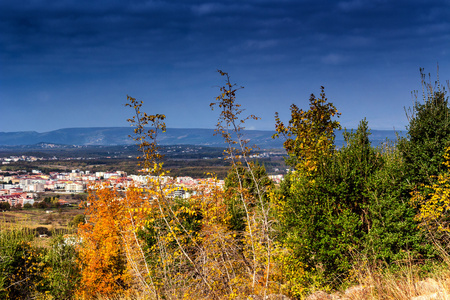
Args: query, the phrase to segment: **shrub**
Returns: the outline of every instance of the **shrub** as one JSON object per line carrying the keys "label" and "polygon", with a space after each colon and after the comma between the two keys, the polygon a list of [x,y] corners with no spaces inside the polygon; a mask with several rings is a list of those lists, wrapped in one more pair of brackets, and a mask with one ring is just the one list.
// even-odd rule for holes
{"label": "shrub", "polygon": [[404,169],[412,188],[416,185],[421,183],[430,185],[433,181],[433,176],[436,176],[444,170],[445,166],[443,166],[445,149],[448,145],[450,140],[450,110],[447,93],[444,87],[443,88],[438,80],[434,85],[425,81],[425,75],[421,68],[422,85],[423,91],[423,101],[421,102],[416,98],[415,102],[408,115],[409,123],[407,137],[400,139],[398,147],[404,161]]}
{"label": "shrub", "polygon": [[10,208],[11,208],[9,203],[7,202],[0,202],[0,210],[10,210]]}
{"label": "shrub", "polygon": [[85,224],[85,215],[81,214],[77,214],[79,215],[74,216],[72,220],[69,222],[69,226],[73,227],[74,228],[78,228],[79,224]]}
{"label": "shrub", "polygon": [[80,273],[75,246],[76,239],[72,236],[66,236],[58,235],[52,239],[50,248],[42,259],[45,264],[45,267],[43,271],[42,285],[40,288],[41,293],[47,296],[50,295],[55,299],[72,299],[79,285],[81,276]]}
{"label": "shrub", "polygon": [[24,229],[16,229],[12,230],[6,230],[0,231],[0,298],[5,299],[28,299],[38,291],[42,286],[42,275],[44,267],[42,260],[45,250],[40,248],[34,247],[31,243],[34,236],[31,231]]}
{"label": "shrub", "polygon": [[414,209],[410,204],[403,180],[401,159],[398,152],[383,151],[372,147],[369,140],[370,131],[366,120],[362,120],[356,132],[344,132],[346,145],[331,155],[320,158],[317,167],[313,173],[292,172],[281,184],[280,211],[280,238],[292,250],[297,259],[307,267],[306,270],[318,285],[336,287],[350,274],[355,257],[364,254],[365,258],[373,262],[381,259],[387,263],[404,257],[407,252],[414,257],[427,254],[431,249],[418,228],[414,216]]}

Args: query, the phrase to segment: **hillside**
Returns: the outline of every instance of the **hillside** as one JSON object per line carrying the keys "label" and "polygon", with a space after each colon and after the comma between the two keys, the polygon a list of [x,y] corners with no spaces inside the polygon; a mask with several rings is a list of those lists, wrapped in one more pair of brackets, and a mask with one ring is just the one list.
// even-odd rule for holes
{"label": "hillside", "polygon": [[[134,143],[129,136],[132,132],[131,127],[98,127],[94,128],[68,128],[39,133],[34,131],[16,132],[0,132],[0,146],[34,145],[41,143],[48,143],[66,145],[129,145]],[[221,147],[225,146],[223,140],[220,136],[215,136],[213,129],[168,128],[166,132],[158,136],[159,140],[158,143],[162,145],[195,145]],[[262,148],[282,148],[282,139],[272,139],[273,131],[247,130],[244,133],[246,139],[250,140],[252,145],[254,144]],[[392,140],[396,140],[396,131],[390,130],[372,130],[371,140],[374,145],[378,145],[387,139]],[[335,143],[339,146],[343,144],[342,132],[338,132]]]}

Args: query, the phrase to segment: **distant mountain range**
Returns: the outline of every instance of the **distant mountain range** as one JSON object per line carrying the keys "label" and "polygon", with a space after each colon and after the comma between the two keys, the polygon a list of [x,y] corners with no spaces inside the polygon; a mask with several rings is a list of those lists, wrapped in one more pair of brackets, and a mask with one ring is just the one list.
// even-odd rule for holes
{"label": "distant mountain range", "polygon": [[[34,145],[41,143],[48,144],[92,146],[101,145],[130,145],[135,143],[128,135],[133,134],[133,129],[129,127],[97,127],[95,128],[69,128],[40,133],[34,131],[18,132],[0,132],[0,146]],[[158,135],[158,143],[161,145],[193,145],[219,147],[225,146],[222,137],[214,135],[214,129],[188,129],[168,128],[166,132]],[[273,131],[247,130],[244,133],[244,138],[249,139],[251,145],[256,145],[263,149],[276,148],[282,148],[283,138],[272,140]],[[396,140],[396,134],[404,135],[404,132],[398,132],[391,130],[371,130],[371,141],[375,146],[387,140]],[[339,146],[344,144],[344,140],[340,131],[336,136],[336,144]]]}

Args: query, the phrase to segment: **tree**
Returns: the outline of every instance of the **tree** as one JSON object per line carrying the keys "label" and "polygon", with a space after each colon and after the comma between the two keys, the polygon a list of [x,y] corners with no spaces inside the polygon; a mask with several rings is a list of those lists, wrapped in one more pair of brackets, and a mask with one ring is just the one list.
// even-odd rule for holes
{"label": "tree", "polygon": [[313,173],[291,172],[281,184],[281,195],[279,205],[280,239],[288,248],[292,250],[295,256],[303,265],[308,266],[305,270],[320,277],[319,284],[336,286],[336,282],[328,281],[331,277],[347,275],[352,265],[352,252],[361,250],[364,236],[370,229],[371,221],[368,214],[369,208],[369,200],[366,194],[367,186],[370,177],[380,164],[374,150],[371,146],[368,138],[369,134],[367,121],[363,120],[355,133],[351,132],[345,132],[346,146],[331,154],[324,152],[324,156],[313,157],[318,163]]}
{"label": "tree", "polygon": [[[139,165],[143,167],[145,171],[149,174],[159,175],[163,173],[161,160],[163,157],[158,151],[159,147],[157,141],[158,135],[166,130],[165,120],[166,116],[162,114],[148,115],[144,112],[141,112],[141,108],[144,102],[132,97],[127,96],[127,100],[131,102],[126,104],[126,106],[133,108],[136,114],[131,118],[127,120],[131,125],[135,127],[134,132],[134,136],[129,136],[138,144],[141,155],[136,158],[140,160]],[[145,128],[149,125],[149,129]]]}
{"label": "tree", "polygon": [[85,224],[85,215],[81,214],[77,214],[79,215],[74,216],[72,220],[69,222],[69,226],[74,227],[72,228],[77,228],[79,224]]}
{"label": "tree", "polygon": [[400,139],[398,146],[404,160],[404,167],[409,181],[413,186],[420,183],[427,184],[431,184],[433,180],[433,176],[436,176],[446,168],[443,164],[444,160],[445,149],[448,145],[450,140],[450,109],[448,101],[447,91],[440,83],[438,78],[434,85],[430,82],[426,82],[426,77],[422,69],[420,69],[423,89],[422,102],[418,100],[417,93],[415,93],[415,101],[413,107],[408,111],[407,116],[409,120],[408,130],[406,138]]}
{"label": "tree", "polygon": [[243,87],[237,88],[236,84],[232,84],[228,73],[218,70],[219,74],[225,78],[225,85],[220,88],[221,93],[210,105],[211,109],[217,107],[221,110],[216,127],[216,134],[220,134],[228,145],[225,154],[232,165],[230,171],[235,174],[228,176],[233,177],[233,186],[228,204],[228,211],[230,215],[228,226],[237,230],[241,230],[245,227],[245,231],[242,231],[242,250],[243,262],[247,265],[248,271],[240,280],[249,293],[261,295],[264,299],[270,288],[269,284],[274,272],[272,263],[275,246],[273,242],[272,229],[273,220],[271,212],[272,208],[270,202],[266,200],[266,189],[264,182],[260,182],[258,176],[254,171],[259,171],[249,159],[249,155],[254,149],[248,146],[248,141],[244,137],[243,129],[246,121],[250,119],[256,120],[260,119],[254,115],[242,116],[244,110],[236,100],[236,92]]}
{"label": "tree", "polygon": [[91,204],[87,209],[86,214],[90,217],[88,222],[78,227],[78,235],[82,243],[78,245],[79,261],[81,268],[81,275],[80,288],[78,294],[85,298],[90,298],[99,295],[105,295],[109,296],[124,292],[127,288],[129,281],[126,270],[126,259],[123,249],[123,242],[121,238],[120,227],[120,222],[125,214],[123,207],[119,201],[120,197],[117,191],[109,188],[105,185],[90,190],[88,200]]}
{"label": "tree", "polygon": [[81,277],[80,270],[80,265],[78,265],[76,248],[75,244],[77,243],[75,236],[65,236],[57,235],[51,239],[50,247],[43,257],[45,264],[41,289],[41,291],[47,298],[50,294],[53,299],[73,299],[74,296],[79,286]]}
{"label": "tree", "polygon": [[258,195],[257,189],[260,189],[263,193],[264,201],[268,201],[268,196],[267,191],[271,188],[273,188],[273,182],[268,177],[265,167],[256,162],[250,162],[249,167],[252,173],[247,168],[240,165],[236,165],[231,167],[225,180],[225,185],[226,197],[225,201],[230,218],[228,224],[230,230],[241,232],[245,231],[246,224],[245,217],[245,210],[241,202],[239,192],[239,178],[243,189],[241,192],[246,194],[246,197],[251,199],[249,204],[253,206],[257,205]]}
{"label": "tree", "polygon": [[[420,212],[417,217],[421,222],[422,226],[434,234],[440,234],[445,233],[448,240],[448,233],[450,229],[450,220],[449,216],[450,206],[450,173],[448,170],[438,175],[436,180],[431,185],[427,185],[427,192],[421,193],[417,191],[413,194],[415,202],[420,203]],[[446,167],[450,167],[450,147],[447,147],[444,157],[444,164]]]}
{"label": "tree", "polygon": [[[78,227],[78,235],[82,242],[79,246],[79,259],[82,265],[82,277],[79,291],[82,297],[89,298],[99,294],[107,296],[124,293],[130,290],[137,291],[146,298],[172,298],[183,294],[186,289],[184,283],[186,279],[195,277],[206,286],[210,295],[212,288],[205,277],[205,273],[195,260],[196,232],[202,227],[198,225],[203,216],[198,211],[198,200],[173,206],[171,194],[174,188],[166,179],[156,141],[157,134],[165,130],[164,115],[148,115],[141,111],[142,102],[128,96],[128,105],[134,109],[136,115],[129,121],[135,126],[134,139],[138,144],[141,154],[138,158],[146,176],[146,182],[139,186],[129,186],[124,192],[106,184],[92,187],[88,199],[89,205],[86,212],[86,223]],[[176,289],[181,287],[185,289],[181,292]]]}
{"label": "tree", "polygon": [[409,186],[404,169],[402,156],[395,144],[386,144],[378,149],[376,153],[380,160],[380,164],[371,177],[368,183],[366,194],[369,200],[368,215],[371,224],[370,229],[365,237],[363,253],[370,263],[376,263],[380,261],[389,265],[393,262],[407,259],[418,258],[423,259],[433,255],[433,251],[431,246],[424,235],[422,230],[418,227],[418,223],[415,217],[417,212],[416,207],[412,204]]}
{"label": "tree", "polygon": [[281,135],[285,137],[284,147],[289,155],[289,158],[286,163],[298,170],[302,170],[306,172],[313,172],[317,167],[318,162],[321,158],[330,156],[334,148],[335,130],[341,128],[338,120],[332,120],[333,117],[339,117],[340,114],[332,103],[327,103],[327,99],[324,91],[324,87],[321,87],[320,98],[316,98],[312,93],[309,100],[310,108],[306,111],[300,109],[294,104],[291,105],[291,118],[287,126],[281,121],[277,113],[275,114],[276,126],[276,133],[273,137],[275,138]]}
{"label": "tree", "polygon": [[45,249],[34,246],[32,242],[35,235],[30,230],[23,228],[24,229],[1,230],[0,233],[0,299],[30,299],[37,291],[41,286],[44,265],[41,260],[42,255],[45,253]]}
{"label": "tree", "polygon": [[0,210],[10,210],[11,207],[10,206],[9,202],[0,202]]}
{"label": "tree", "polygon": [[33,203],[33,207],[41,209],[45,209],[50,207],[50,203],[49,205],[48,203],[44,201],[39,201],[41,202],[35,202]]}
{"label": "tree", "polygon": [[[276,210],[278,229],[278,240],[282,245],[280,258],[282,272],[287,274],[286,283],[290,294],[299,297],[305,292],[305,288],[312,277],[320,275],[320,271],[316,271],[315,275],[311,277],[312,268],[316,268],[320,265],[325,269],[331,266],[333,270],[337,271],[339,264],[339,259],[344,258],[337,249],[326,249],[331,243],[326,239],[338,237],[340,233],[347,239],[345,246],[354,242],[350,240],[359,238],[348,233],[353,232],[352,227],[358,226],[357,218],[349,214],[349,210],[343,211],[341,225],[330,221],[330,216],[334,215],[333,211],[329,209],[337,197],[327,192],[334,187],[326,176],[327,167],[331,166],[333,156],[335,152],[334,140],[335,136],[334,131],[340,128],[339,122],[332,119],[340,115],[333,103],[328,103],[322,86],[320,98],[316,98],[313,93],[309,99],[310,107],[307,111],[298,108],[295,104],[291,104],[291,118],[288,125],[283,124],[276,112],[276,133],[272,138],[285,137],[284,146],[289,157],[285,162],[295,169],[284,178],[274,199]],[[347,265],[347,260],[343,259],[342,264]]]}
{"label": "tree", "polygon": [[296,258],[306,267],[307,275],[303,280],[316,280],[320,286],[337,286],[339,282],[330,281],[330,278],[344,278],[349,275],[356,258],[372,263],[382,260],[388,264],[397,259],[404,259],[407,252],[413,257],[429,257],[430,248],[417,226],[414,210],[409,201],[409,195],[405,190],[402,161],[399,152],[389,149],[377,149],[372,147],[369,138],[370,133],[367,122],[364,118],[360,123],[356,132],[343,132],[346,143],[343,147],[329,155],[322,156],[314,172],[310,173],[298,171],[290,173],[281,184],[281,196],[279,201],[280,239],[294,254]]}

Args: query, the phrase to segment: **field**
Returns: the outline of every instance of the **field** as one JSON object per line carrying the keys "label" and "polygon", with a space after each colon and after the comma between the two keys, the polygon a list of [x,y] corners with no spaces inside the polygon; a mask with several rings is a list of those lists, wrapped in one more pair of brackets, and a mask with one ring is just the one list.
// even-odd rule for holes
{"label": "field", "polygon": [[0,212],[0,218],[4,224],[19,224],[31,228],[41,227],[45,227],[49,229],[54,228],[60,229],[61,228],[68,228],[70,221],[78,214],[83,214],[84,210],[78,208],[70,207],[71,208],[49,209],[45,210],[39,209],[35,209],[16,211],[6,211]]}
{"label": "field", "polygon": [[39,246],[47,246],[50,239],[48,238],[56,234],[62,234],[73,233],[75,229],[70,223],[76,215],[84,214],[84,210],[77,207],[64,207],[66,208],[34,209],[15,211],[0,211],[0,224],[1,229],[24,229],[24,228],[32,230],[36,237],[40,236],[43,237],[35,241]]}
{"label": "field", "polygon": [[[19,161],[0,166],[0,170],[7,171],[25,170],[29,172],[34,169],[39,169],[45,173],[54,172],[67,172],[73,169],[94,172],[124,171],[130,174],[137,174],[141,168],[138,166],[136,158],[139,154],[136,147],[126,146],[105,146],[101,147],[87,146],[80,148],[63,148],[69,146],[61,146],[62,148],[49,149],[37,148],[24,148],[19,147],[0,147],[0,158],[14,156],[31,156],[41,158],[43,160],[31,161]],[[230,166],[230,162],[223,159],[223,148],[182,145],[160,147],[160,153],[165,156],[163,160],[165,169],[169,171],[171,176],[190,176],[196,178],[204,178],[211,174],[216,174],[219,179],[225,178]],[[286,166],[284,160],[285,150],[277,149],[266,150],[275,154],[271,156],[258,159],[260,163],[264,165],[269,174],[279,174],[285,172]],[[56,156],[58,159],[48,159]]]}

